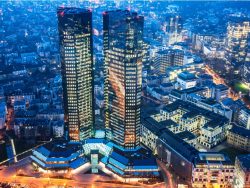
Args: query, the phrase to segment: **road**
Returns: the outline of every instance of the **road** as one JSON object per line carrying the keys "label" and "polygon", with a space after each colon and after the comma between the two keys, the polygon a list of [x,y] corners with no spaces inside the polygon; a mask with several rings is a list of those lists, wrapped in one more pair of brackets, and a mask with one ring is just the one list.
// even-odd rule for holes
{"label": "road", "polygon": [[164,183],[166,183],[166,188],[176,188],[177,186],[173,180],[173,178],[171,174],[167,169],[165,164],[162,162],[158,160],[157,159],[157,163],[160,168],[161,168],[162,172],[166,175],[167,180],[168,181]]}
{"label": "road", "polygon": [[207,65],[206,64],[205,69],[206,73],[212,76],[213,78],[213,82],[216,84],[223,84],[228,86],[229,88],[229,92],[228,97],[234,99],[232,100],[236,100],[240,99],[240,97],[235,91],[234,92],[232,88],[227,85],[224,79],[219,76],[216,72]]}
{"label": "road", "polygon": [[15,184],[25,185],[29,187],[40,188],[59,187],[59,186],[63,187],[86,188],[146,188],[144,187],[153,188],[164,188],[166,183],[160,183],[156,185],[132,184],[127,184],[121,183],[112,177],[95,174],[73,174],[67,178],[64,179],[56,177],[50,177],[54,175],[52,173],[48,177],[41,173],[35,172],[28,157],[27,157],[8,167],[1,168],[0,173],[0,182],[17,183]]}

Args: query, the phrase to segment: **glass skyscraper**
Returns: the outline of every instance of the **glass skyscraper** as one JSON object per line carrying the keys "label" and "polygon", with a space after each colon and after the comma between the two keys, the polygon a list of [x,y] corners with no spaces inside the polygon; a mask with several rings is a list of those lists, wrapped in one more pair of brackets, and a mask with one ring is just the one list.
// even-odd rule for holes
{"label": "glass skyscraper", "polygon": [[93,135],[94,117],[94,105],[93,74],[93,56],[92,21],[92,12],[89,10],[78,8],[58,8],[57,14],[58,16],[58,24],[60,47],[62,72],[63,92],[65,115],[65,123],[66,135],[71,140],[81,141]]}
{"label": "glass skyscraper", "polygon": [[115,11],[109,11],[103,13],[104,46],[105,66],[105,118],[106,136],[121,146],[127,149],[132,149],[139,145],[140,125],[141,92],[142,88],[142,70],[143,48],[143,30],[144,18],[136,13],[125,10],[119,10]]}

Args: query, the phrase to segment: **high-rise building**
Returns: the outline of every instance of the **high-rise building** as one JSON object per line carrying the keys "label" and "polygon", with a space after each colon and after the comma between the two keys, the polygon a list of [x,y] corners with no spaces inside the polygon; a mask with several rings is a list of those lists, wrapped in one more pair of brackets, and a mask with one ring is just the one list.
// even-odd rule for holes
{"label": "high-rise building", "polygon": [[166,49],[164,50],[158,51],[154,60],[154,64],[155,72],[158,74],[165,74],[166,72],[166,68],[173,66],[183,66],[184,62],[184,53],[182,50],[174,49]]}
{"label": "high-rise building", "polygon": [[65,115],[65,126],[66,136],[68,135],[70,140],[81,141],[91,136],[93,132],[94,118],[94,102],[93,95],[94,97],[93,82],[93,50],[92,27],[92,11],[79,8],[58,8],[57,14],[58,16],[58,24],[60,45],[61,61],[62,72],[63,92]]}
{"label": "high-rise building", "polygon": [[227,29],[226,48],[226,52],[225,56],[229,62],[237,63],[241,63],[245,61],[247,53],[248,41],[248,39],[250,31],[250,22],[249,20],[245,20],[238,18],[231,18],[231,20],[228,24]]}
{"label": "high-rise building", "polygon": [[166,32],[168,35],[168,43],[169,45],[174,43],[177,42],[181,41],[182,39],[181,33],[182,29],[183,26],[181,17],[178,15],[173,15],[171,14],[167,16],[166,23]]}
{"label": "high-rise building", "polygon": [[142,79],[143,39],[143,30],[144,18],[136,13],[125,10],[119,10],[117,11],[109,11],[103,13],[104,46],[105,66],[105,115],[106,137],[112,139],[114,142],[127,149],[132,149],[139,145],[140,125],[141,92],[142,88]]}

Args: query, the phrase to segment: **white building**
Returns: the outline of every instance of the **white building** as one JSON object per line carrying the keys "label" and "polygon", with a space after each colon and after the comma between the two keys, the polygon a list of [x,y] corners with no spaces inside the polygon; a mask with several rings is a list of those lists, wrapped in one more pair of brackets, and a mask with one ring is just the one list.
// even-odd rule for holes
{"label": "white building", "polygon": [[197,79],[195,75],[186,71],[181,73],[180,73],[177,78],[177,88],[182,90],[184,89],[188,89],[196,86],[197,82]]}
{"label": "white building", "polygon": [[250,110],[248,108],[244,108],[240,110],[238,119],[240,124],[244,126],[245,128],[250,129]]}

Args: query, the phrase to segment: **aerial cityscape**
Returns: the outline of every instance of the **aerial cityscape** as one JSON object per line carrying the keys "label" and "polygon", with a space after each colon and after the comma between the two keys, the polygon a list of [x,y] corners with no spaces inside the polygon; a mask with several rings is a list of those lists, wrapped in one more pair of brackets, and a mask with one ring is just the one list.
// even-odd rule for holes
{"label": "aerial cityscape", "polygon": [[168,0],[3,0],[0,3],[0,188],[229,188],[250,188],[250,1],[242,1],[216,0],[212,1],[200,0],[188,1]]}

